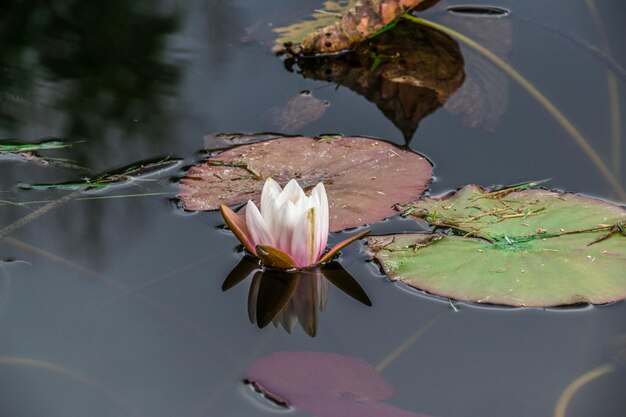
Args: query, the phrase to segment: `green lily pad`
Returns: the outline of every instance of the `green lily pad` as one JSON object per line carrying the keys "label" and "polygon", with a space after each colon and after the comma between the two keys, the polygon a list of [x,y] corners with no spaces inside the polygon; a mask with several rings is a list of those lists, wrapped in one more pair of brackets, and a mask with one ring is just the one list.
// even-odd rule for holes
{"label": "green lily pad", "polygon": [[626,222],[626,211],[618,206],[603,201],[569,193],[563,193],[539,189],[527,189],[530,184],[489,192],[476,185],[469,185],[452,194],[435,198],[430,197],[401,207],[405,214],[437,226],[445,226],[493,241],[531,237],[536,236],[549,237],[588,229],[608,230],[610,226]]}
{"label": "green lily pad", "polygon": [[524,189],[527,185],[493,192],[471,185],[443,198],[426,198],[419,202],[404,206],[405,213],[434,225],[451,227],[452,234],[409,234],[367,238],[371,254],[381,265],[389,277],[430,293],[459,300],[502,305],[543,307],[583,303],[601,304],[626,299],[626,210],[609,203],[577,195],[536,189]]}

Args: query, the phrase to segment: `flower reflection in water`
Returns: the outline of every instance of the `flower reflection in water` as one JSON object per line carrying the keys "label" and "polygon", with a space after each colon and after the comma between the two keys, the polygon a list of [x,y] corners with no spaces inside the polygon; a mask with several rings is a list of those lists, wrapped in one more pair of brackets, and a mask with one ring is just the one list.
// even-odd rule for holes
{"label": "flower reflection in water", "polygon": [[356,300],[371,307],[371,301],[357,281],[337,262],[333,262],[314,268],[290,271],[262,268],[258,260],[250,256],[245,256],[224,281],[222,288],[225,292],[252,274],[252,279],[248,296],[248,314],[251,322],[257,324],[258,328],[263,328],[272,323],[277,327],[281,326],[290,334],[298,322],[307,335],[315,336],[317,327],[317,313],[324,310],[328,298],[329,282]]}

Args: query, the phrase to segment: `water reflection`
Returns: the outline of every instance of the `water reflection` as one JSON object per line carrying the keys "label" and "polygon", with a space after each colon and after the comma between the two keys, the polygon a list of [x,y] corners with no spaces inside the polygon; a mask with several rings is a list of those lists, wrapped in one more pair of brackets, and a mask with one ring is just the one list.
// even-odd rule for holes
{"label": "water reflection", "polygon": [[281,326],[290,334],[298,323],[309,336],[314,337],[317,331],[317,314],[325,309],[328,297],[329,282],[354,299],[366,305],[371,306],[371,301],[357,281],[337,262],[331,262],[320,267],[294,271],[284,271],[272,269],[262,269],[257,259],[246,255],[234,269],[228,275],[222,286],[222,291],[227,291],[248,277],[252,275],[248,296],[248,315],[251,322],[262,328],[272,323],[277,327]]}
{"label": "water reflection", "polygon": [[[175,15],[155,13],[153,2],[116,0],[110,1],[100,0],[89,2],[70,0],[62,2],[36,1],[27,2],[11,0],[4,2],[0,21],[0,61],[4,70],[0,76],[0,127],[15,129],[29,119],[18,111],[24,97],[31,101],[51,101],[50,105],[66,114],[64,130],[67,136],[101,137],[114,125],[124,132],[131,132],[137,128],[136,120],[153,117],[161,111],[160,96],[177,85],[179,75],[178,67],[165,61],[166,37],[178,29],[178,19]],[[45,91],[50,81],[56,84],[53,91]]]}
{"label": "water reflection", "polygon": [[402,133],[407,143],[412,138],[421,120],[446,103],[451,96],[463,83],[465,78],[463,57],[458,44],[448,36],[438,31],[402,21],[392,29],[357,47],[355,51],[345,55],[319,58],[288,58],[285,63],[289,70],[297,70],[303,77],[331,82],[347,87],[374,103],[382,112]]}

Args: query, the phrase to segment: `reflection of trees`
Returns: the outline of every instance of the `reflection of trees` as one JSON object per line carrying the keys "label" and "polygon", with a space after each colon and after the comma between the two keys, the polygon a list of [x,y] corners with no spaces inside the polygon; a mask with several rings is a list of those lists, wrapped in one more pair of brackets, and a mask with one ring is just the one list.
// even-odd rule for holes
{"label": "reflection of trees", "polygon": [[[155,143],[153,131],[158,128],[160,132],[169,127],[163,103],[169,91],[174,90],[179,78],[179,67],[167,62],[166,39],[178,28],[178,17],[170,13],[158,12],[158,5],[150,1],[97,0],[93,1],[67,0],[8,0],[3,2],[0,17],[0,122],[1,138],[23,138],[22,130],[33,130],[41,134],[86,139],[85,143],[62,155],[87,168],[99,170],[98,162],[106,167],[120,166],[120,149],[133,138],[131,157],[151,158]],[[118,218],[123,214],[113,212],[101,205],[85,205],[68,215],[55,217],[50,223],[64,232],[71,230],[90,237],[86,246],[99,260],[105,251],[107,219]],[[4,165],[2,186],[6,189],[16,183],[31,180],[18,167]],[[17,207],[5,207],[3,213],[6,220],[23,216],[24,209]],[[56,198],[58,193],[40,193],[36,196],[22,194],[14,200]],[[39,170],[29,170],[37,177]],[[56,180],[64,180],[51,173]]]}
{"label": "reflection of trees", "polygon": [[125,132],[133,131],[135,124],[132,119],[155,117],[160,111],[159,96],[178,81],[178,68],[164,61],[165,40],[177,27],[177,17],[154,14],[152,2],[145,1],[103,0],[90,1],[68,0],[58,2],[9,0],[4,2],[0,22],[0,59],[5,70],[0,76],[0,89],[4,97],[0,102],[0,122],[4,127],[15,128],[22,122],[12,111],[12,97],[28,95],[36,86],[35,80],[54,82],[60,96],[51,104],[66,113],[65,135],[99,137],[113,124]]}

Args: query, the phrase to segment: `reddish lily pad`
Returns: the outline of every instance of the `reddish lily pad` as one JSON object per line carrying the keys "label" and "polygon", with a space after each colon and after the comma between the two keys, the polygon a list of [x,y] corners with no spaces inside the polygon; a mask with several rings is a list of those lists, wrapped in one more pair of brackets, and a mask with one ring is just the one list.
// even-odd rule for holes
{"label": "reddish lily pad", "polygon": [[318,352],[279,352],[259,359],[248,368],[248,378],[258,389],[277,402],[288,405],[320,417],[424,417],[423,415],[400,409],[380,401],[393,395],[393,390],[381,376],[363,360],[337,354]]}
{"label": "reddish lily pad", "polygon": [[180,182],[180,198],[188,210],[214,210],[219,208],[220,204],[233,205],[244,203],[249,199],[257,203],[266,178],[271,177],[283,185],[293,178],[307,191],[321,181],[326,187],[330,209],[330,231],[337,231],[375,222],[395,214],[394,204],[415,201],[426,189],[432,177],[432,164],[421,155],[380,140],[360,137],[346,137],[335,135],[317,138],[303,137],[285,137],[233,148],[223,152],[192,168]]}
{"label": "reddish lily pad", "polygon": [[404,207],[405,213],[436,226],[450,227],[452,234],[410,234],[368,238],[371,254],[382,266],[388,276],[430,293],[460,300],[503,305],[543,307],[583,303],[601,304],[626,299],[626,210],[610,203],[569,193],[562,193],[538,189],[526,189],[526,185],[490,192],[473,185],[465,187],[454,194],[438,198],[427,198]]}

